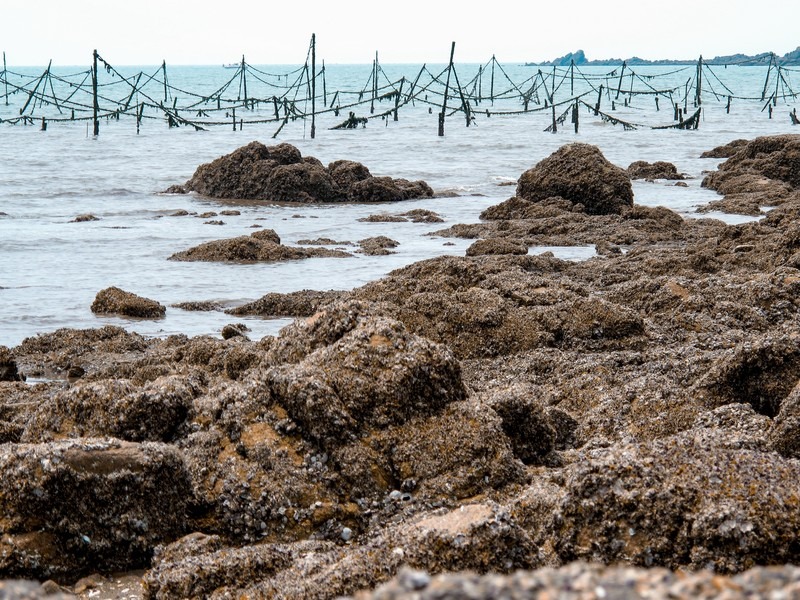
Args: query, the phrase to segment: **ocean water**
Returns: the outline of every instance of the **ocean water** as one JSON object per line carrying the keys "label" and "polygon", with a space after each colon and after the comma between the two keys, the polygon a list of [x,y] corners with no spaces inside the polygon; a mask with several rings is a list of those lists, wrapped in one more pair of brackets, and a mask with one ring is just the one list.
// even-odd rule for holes
{"label": "ocean water", "polygon": [[[632,131],[596,117],[582,106],[578,134],[568,120],[554,133],[543,131],[552,122],[552,109],[522,112],[521,94],[535,85],[539,68],[505,64],[495,70],[496,100],[482,99],[468,128],[461,113],[447,117],[444,137],[437,136],[440,96],[435,93],[436,80],[421,74],[421,65],[383,65],[380,80],[429,85],[429,93],[399,107],[398,120],[372,118],[365,128],[330,130],[352,111],[365,118],[394,108],[394,98],[359,105],[346,109],[346,102],[370,97],[372,65],[327,65],[322,111],[339,90],[340,115],[328,111],[316,117],[316,137],[311,139],[309,119],[288,120],[278,134],[271,101],[236,113],[247,122],[235,132],[223,111],[197,120],[226,122],[199,132],[190,127],[170,128],[160,112],[149,107],[138,133],[133,116],[101,120],[99,137],[90,136],[89,121],[60,121],[70,112],[52,103],[34,102],[33,125],[13,124],[29,95],[23,90],[0,98],[0,288],[0,344],[13,347],[27,337],[65,327],[87,328],[113,324],[153,337],[176,333],[218,335],[225,323],[245,322],[253,338],[276,333],[289,319],[234,318],[219,311],[189,312],[170,306],[185,301],[215,301],[229,307],[256,299],[267,293],[303,290],[351,289],[418,260],[446,254],[462,255],[471,242],[428,235],[456,223],[476,222],[481,211],[512,196],[518,175],[564,144],[577,141],[598,145],[609,160],[623,167],[636,160],[669,160],[690,177],[685,188],[666,182],[634,182],[635,202],[649,206],[662,205],[689,216],[717,195],[700,187],[703,171],[715,169],[720,160],[698,158],[702,152],[737,138],[796,132],[787,115],[798,103],[791,93],[793,72],[783,71],[785,83],[770,81],[768,94],[782,87],[771,119],[762,99],[767,67],[715,67],[704,88],[700,129],[690,131],[642,128]],[[285,205],[210,200],[203,197],[162,194],[168,186],[188,180],[197,166],[254,140],[270,143],[287,142],[324,163],[345,158],[364,163],[373,174],[426,180],[441,197],[395,204]],[[273,264],[186,263],[166,260],[172,254],[206,241],[252,234],[254,224],[275,229],[286,245],[320,237],[352,242],[383,234],[400,242],[393,256],[312,259]],[[600,110],[626,121],[655,126],[673,124],[671,101],[662,96],[657,112],[653,95],[608,95],[608,88],[617,86],[620,71],[604,67],[583,70],[589,81],[558,71],[556,102],[581,94],[593,106],[601,82],[605,87]],[[154,321],[95,316],[89,309],[98,291],[113,285],[168,305],[166,318]],[[187,107],[194,101],[190,93],[210,94],[231,80],[232,70],[210,67],[167,67],[171,91],[166,106]],[[673,88],[681,106],[687,83],[695,74],[694,68],[638,67],[634,76],[624,74],[622,89]],[[379,213],[395,214],[416,208],[432,209],[446,221],[440,224],[359,222],[360,218]],[[270,73],[287,73],[298,67],[264,66],[259,79],[248,80],[248,98],[269,98],[276,92],[266,86]],[[553,251],[567,259],[584,260],[594,254],[592,248],[531,248],[530,253]],[[45,69],[13,69],[12,86],[30,88]],[[456,65],[462,88],[476,90],[479,65]],[[121,103],[128,92],[110,82],[101,94]],[[492,89],[488,65],[481,72],[481,92],[487,97]],[[231,82],[224,97],[241,98],[240,80]],[[202,213],[236,210],[241,214],[201,218]],[[90,212],[98,221],[73,222],[76,217]],[[154,81],[150,99],[163,93],[163,85]],[[542,70],[544,81],[552,88],[552,70]],[[54,90],[76,79],[65,78],[54,81]],[[52,69],[52,73],[73,74],[81,69]],[[714,214],[732,223],[743,217]],[[129,68],[119,72],[133,77],[140,69]],[[460,105],[459,97],[449,97],[448,106]],[[734,98],[728,112],[726,87]],[[427,70],[440,76],[442,64]],[[45,116],[48,127],[42,132],[40,118]],[[189,216],[170,216],[181,209]],[[181,110],[186,119],[197,113]],[[132,102],[145,102],[141,93]],[[296,75],[282,78],[287,85]]]}

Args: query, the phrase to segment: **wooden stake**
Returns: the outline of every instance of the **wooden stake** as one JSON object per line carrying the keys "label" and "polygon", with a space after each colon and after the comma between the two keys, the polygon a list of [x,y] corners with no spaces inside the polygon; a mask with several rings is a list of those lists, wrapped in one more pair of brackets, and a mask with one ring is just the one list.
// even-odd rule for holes
{"label": "wooden stake", "polygon": [[703,60],[702,55],[699,58],[697,66],[697,79],[695,99],[695,107],[700,106],[702,101],[702,74]]}
{"label": "wooden stake", "polygon": [[450,78],[453,67],[453,63],[455,44],[454,40],[451,45],[451,50],[449,63],[446,84],[443,96],[442,108],[439,117],[439,121],[438,134],[440,137],[444,136],[444,126],[448,93],[449,91]]}
{"label": "wooden stake", "polygon": [[7,79],[8,79],[7,73],[6,62],[6,55],[3,51],[3,71],[5,87],[5,105],[7,106],[9,105],[8,98],[8,83]]}
{"label": "wooden stake", "polygon": [[99,125],[98,114],[99,110],[98,93],[98,54],[96,48],[93,52],[92,85],[93,89],[93,134],[96,138],[99,134]]}
{"label": "wooden stake", "polygon": [[[311,83],[311,87],[312,91],[311,96],[312,113],[311,118],[311,130],[310,135],[311,139],[315,139],[315,111],[316,89],[316,47],[315,34],[312,32],[311,45],[312,76]],[[377,60],[377,53],[376,58]]]}
{"label": "wooden stake", "polygon": [[400,82],[400,87],[395,98],[395,107],[393,120],[398,122],[398,112],[399,104],[405,80],[404,76]]}
{"label": "wooden stake", "polygon": [[603,84],[601,84],[599,88],[598,98],[595,107],[594,112],[594,114],[596,117],[599,113],[601,102],[602,95],[603,91]]}
{"label": "wooden stake", "polygon": [[496,60],[493,54],[492,60],[491,81],[490,86],[491,84],[490,91],[490,98],[493,106],[494,102],[494,86],[495,70],[495,66]]}
{"label": "wooden stake", "polygon": [[244,97],[245,108],[247,106],[248,102],[248,98],[246,74],[245,58],[243,54],[241,64],[241,75]]}
{"label": "wooden stake", "polygon": [[165,59],[162,63],[163,84],[164,86],[164,102],[168,102],[168,88],[167,77],[166,64]]}
{"label": "wooden stake", "polygon": [[623,61],[618,85],[617,92],[615,99],[618,99],[620,94],[621,87],[624,73],[626,66],[626,61]]}

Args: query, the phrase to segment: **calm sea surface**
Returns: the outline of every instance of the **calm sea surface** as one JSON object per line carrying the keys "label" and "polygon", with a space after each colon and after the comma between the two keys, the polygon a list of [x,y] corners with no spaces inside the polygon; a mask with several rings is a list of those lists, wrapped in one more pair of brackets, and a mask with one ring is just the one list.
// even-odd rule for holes
{"label": "calm sea surface", "polygon": [[[565,143],[580,141],[598,145],[609,160],[623,167],[636,160],[667,160],[692,177],[685,189],[664,183],[634,182],[635,203],[666,206],[688,216],[717,195],[699,187],[703,171],[716,168],[718,160],[698,158],[701,152],[734,139],[800,131],[787,118],[797,99],[779,98],[771,120],[761,98],[767,67],[714,67],[715,77],[705,75],[702,118],[698,131],[639,129],[631,132],[580,109],[580,130],[576,135],[568,118],[555,134],[543,131],[553,119],[550,111],[486,117],[485,111],[522,111],[521,98],[477,105],[474,125],[467,127],[461,113],[446,119],[446,136],[437,136],[438,109],[420,101],[400,107],[398,121],[376,118],[356,130],[329,130],[352,110],[359,116],[370,116],[369,104],[317,117],[316,139],[311,139],[309,121],[288,121],[274,141],[278,123],[245,124],[239,131],[226,124],[198,132],[189,127],[169,128],[162,115],[149,109],[137,135],[135,118],[101,121],[99,138],[88,135],[88,121],[50,122],[43,132],[37,119],[63,117],[52,104],[36,107],[34,125],[0,123],[0,345],[15,346],[26,337],[64,327],[85,328],[113,324],[147,335],[160,336],[176,333],[217,335],[225,323],[245,321],[254,339],[275,332],[289,320],[236,319],[221,312],[188,312],[169,306],[178,302],[212,300],[231,307],[270,293],[303,290],[351,289],[414,261],[445,254],[462,255],[471,241],[446,239],[426,234],[456,223],[476,222],[482,209],[513,196],[514,187],[502,186]],[[257,205],[159,193],[170,185],[187,181],[196,167],[255,139],[266,144],[288,142],[325,163],[342,158],[363,162],[373,174],[426,180],[437,193],[457,196],[389,204],[308,206]],[[276,264],[227,264],[168,262],[169,255],[206,241],[253,233],[253,224],[275,229],[286,244],[321,237],[351,242],[383,234],[400,242],[395,255],[371,257],[358,254],[346,259],[314,259]],[[156,322],[94,316],[89,309],[98,290],[114,285],[168,305],[167,317]],[[637,95],[625,106],[625,95],[604,92],[600,109],[626,121],[655,126],[672,124],[673,111],[665,97],[657,113],[653,96]],[[232,70],[216,67],[168,67],[170,86],[209,95],[231,78]],[[325,97],[330,102],[336,90],[364,91],[373,66],[342,66],[326,66]],[[664,77],[650,77],[676,68],[637,67],[635,89],[681,87],[696,74],[693,66]],[[445,218],[445,224],[365,223],[358,219],[376,213],[399,213],[415,208],[431,209]],[[495,92],[530,88],[538,68],[507,64],[495,72]],[[586,101],[593,105],[598,95],[582,79],[574,83],[558,74],[556,100],[587,91]],[[395,82],[405,75],[405,91],[420,72],[420,65],[384,65],[380,78]],[[0,101],[0,120],[15,119],[29,95],[22,91]],[[583,69],[595,85],[618,86],[617,75],[603,78],[612,68]],[[457,65],[460,84],[473,90],[479,65]],[[578,260],[592,256],[592,248],[557,248],[559,256]],[[273,116],[268,103],[252,112],[239,110],[236,115],[247,120]],[[12,81],[35,81],[44,69],[12,69],[21,75]],[[192,97],[172,90],[167,105],[188,106]],[[200,213],[238,209],[239,215],[199,218]],[[375,103],[375,115],[394,107],[394,98]],[[490,95],[489,70],[485,68],[481,82],[483,96]],[[287,73],[296,67],[257,67],[265,73]],[[249,97],[259,98],[259,80],[249,79]],[[71,222],[86,212],[99,218],[95,222]],[[796,73],[783,72],[787,84],[768,84],[792,87]],[[226,95],[242,95],[235,81]],[[180,217],[169,216],[182,208],[192,214]],[[123,98],[112,86],[107,95]],[[716,215],[734,223],[742,218]],[[735,97],[727,114],[728,93]],[[224,221],[223,225],[206,224],[211,219]],[[75,69],[52,70],[72,75]],[[430,103],[442,101],[431,93]],[[439,75],[442,65],[429,70]],[[450,97],[449,107],[461,101]],[[532,253],[553,249],[531,248]]]}

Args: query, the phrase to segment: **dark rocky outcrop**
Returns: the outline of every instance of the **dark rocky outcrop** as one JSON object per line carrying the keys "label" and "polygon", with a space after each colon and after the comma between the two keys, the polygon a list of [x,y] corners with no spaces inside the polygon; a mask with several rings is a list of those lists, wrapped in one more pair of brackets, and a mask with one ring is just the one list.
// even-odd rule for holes
{"label": "dark rocky outcrop", "polygon": [[539,201],[555,196],[563,197],[573,203],[582,205],[588,214],[597,215],[621,213],[624,208],[633,204],[633,193],[629,177],[624,170],[608,162],[597,147],[583,143],[572,143],[564,146],[521,175],[517,187],[517,196],[530,201]]}
{"label": "dark rocky outcrop", "polygon": [[111,314],[146,319],[156,319],[163,318],[166,313],[166,307],[157,302],[120,289],[115,286],[99,291],[91,307],[92,312],[96,314]]}
{"label": "dark rocky outcrop", "polygon": [[346,252],[324,248],[308,248],[288,246],[281,244],[279,236],[271,229],[263,229],[246,236],[240,236],[235,238],[206,242],[192,248],[171,255],[168,260],[185,261],[230,262],[277,262],[291,260],[299,260],[315,257],[334,257],[339,258],[353,256]]}
{"label": "dark rocky outcrop", "polygon": [[360,202],[385,202],[432,196],[433,192],[425,182],[372,176],[367,167],[353,161],[343,160],[333,161],[327,168],[314,157],[303,157],[297,148],[287,143],[269,147],[255,141],[209,163],[200,166],[182,188],[173,186],[166,192],[194,191],[205,196],[224,199],[245,199],[278,202],[294,202],[307,203],[351,201]]}
{"label": "dark rocky outcrop", "polygon": [[499,239],[493,238],[494,239],[478,240],[468,247],[466,251],[466,256],[497,255],[524,255],[528,253],[528,246],[521,242],[503,238]]}

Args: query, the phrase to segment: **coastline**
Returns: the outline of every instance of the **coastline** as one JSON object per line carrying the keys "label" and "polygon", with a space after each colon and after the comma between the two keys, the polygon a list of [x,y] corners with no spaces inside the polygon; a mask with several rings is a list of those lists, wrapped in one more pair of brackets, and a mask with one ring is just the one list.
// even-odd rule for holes
{"label": "coastline", "polygon": [[[2,382],[3,479],[16,493],[2,495],[16,528],[7,530],[4,572],[17,576],[55,577],[68,586],[103,563],[105,571],[144,567],[144,597],[174,598],[230,593],[259,597],[336,597],[396,579],[383,597],[405,597],[445,581],[401,570],[405,566],[431,573],[469,570],[510,574],[493,585],[514,585],[532,569],[550,568],[534,576],[601,581],[642,577],[647,586],[676,585],[674,571],[693,570],[702,593],[710,578],[732,588],[767,576],[756,565],[776,565],[778,586],[797,586],[795,534],[800,524],[796,479],[798,329],[797,172],[791,168],[800,137],[782,136],[716,149],[725,161],[703,184],[724,194],[722,207],[772,207],[760,221],[731,225],[709,218],[685,219],[670,209],[629,204],[596,214],[581,200],[517,197],[485,210],[479,223],[450,226],[436,234],[475,241],[464,256],[439,257],[411,264],[312,309],[297,301],[297,322],[263,339],[172,336],[153,340],[116,328],[64,330],[28,339],[3,359],[31,377],[58,373],[64,378],[40,383]],[[518,246],[594,244],[597,256],[580,263],[519,253]],[[587,200],[593,183],[570,178]],[[127,505],[111,506],[125,487]],[[78,366],[84,373],[71,382],[66,375]],[[17,469],[28,464],[46,465],[41,471]],[[165,511],[148,512],[154,497]],[[620,572],[613,564],[640,568]]]}

